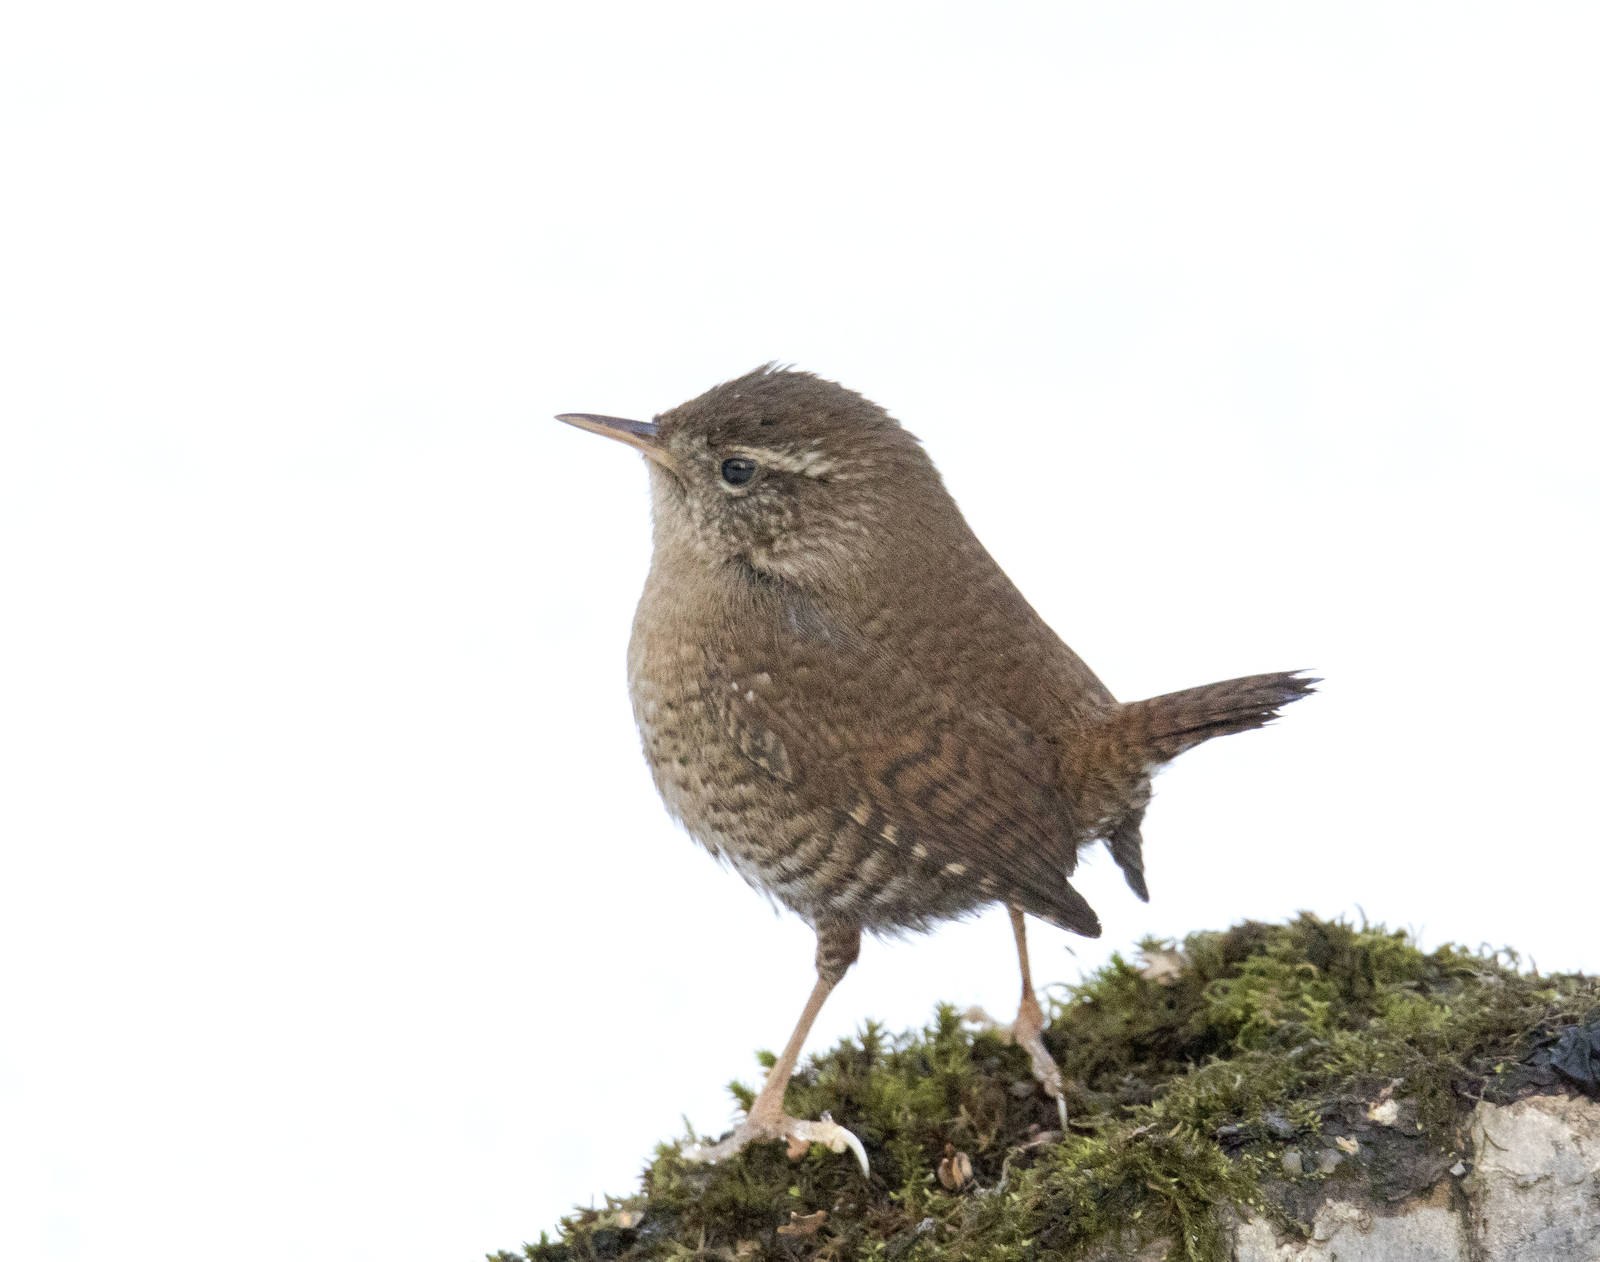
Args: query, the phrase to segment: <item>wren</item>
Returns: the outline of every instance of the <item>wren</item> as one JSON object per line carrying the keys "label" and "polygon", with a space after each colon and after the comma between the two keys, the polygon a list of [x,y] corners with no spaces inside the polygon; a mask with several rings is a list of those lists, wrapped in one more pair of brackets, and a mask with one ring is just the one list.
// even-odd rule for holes
{"label": "wren", "polygon": [[631,445],[647,456],[653,504],[653,559],[633,625],[628,662],[632,702],[650,769],[665,804],[697,841],[816,930],[816,983],[797,1026],[743,1123],[722,1142],[687,1154],[714,1161],[758,1140],[787,1140],[794,1152],[815,1141],[868,1162],[860,1140],[835,1122],[789,1118],[782,1099],[806,1036],[827,995],[857,957],[861,933],[916,930],[999,903],[1009,908],[1022,971],[1022,1005],[1011,1031],[1066,1124],[1063,1080],[1042,1039],[1043,1017],[1032,987],[1023,924],[1025,913],[1089,938],[1101,933],[1097,915],[1068,881],[1083,847],[1104,841],[1136,896],[1148,899],[1140,833],[1155,771],[1201,741],[1262,726],[1318,682],[1297,672],[1261,674],[1122,704],[1037,614],[973,534],[918,440],[865,397],[810,374],[767,365],[646,422],[575,413],[557,419]]}

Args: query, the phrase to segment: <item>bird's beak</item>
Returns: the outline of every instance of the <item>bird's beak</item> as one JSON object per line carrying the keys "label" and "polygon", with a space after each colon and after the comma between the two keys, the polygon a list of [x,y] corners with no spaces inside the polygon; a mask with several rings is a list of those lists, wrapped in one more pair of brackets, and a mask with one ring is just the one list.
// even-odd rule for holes
{"label": "bird's beak", "polygon": [[675,463],[665,445],[660,442],[656,424],[595,414],[567,413],[557,415],[556,419],[579,428],[622,442],[639,450],[648,458],[670,470],[675,469]]}

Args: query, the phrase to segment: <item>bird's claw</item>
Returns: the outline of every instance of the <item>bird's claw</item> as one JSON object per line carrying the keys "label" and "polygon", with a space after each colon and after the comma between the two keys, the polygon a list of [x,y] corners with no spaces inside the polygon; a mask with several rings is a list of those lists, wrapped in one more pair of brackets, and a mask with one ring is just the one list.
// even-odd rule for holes
{"label": "bird's claw", "polygon": [[998,1022],[981,1007],[971,1007],[961,1015],[964,1021],[993,1032],[1006,1041],[1016,1044],[1028,1053],[1032,1073],[1044,1092],[1055,1100],[1063,1136],[1067,1133],[1068,1119],[1063,1078],[1059,1067],[1043,1042],[1042,1034],[1043,1026],[1042,1017],[1036,1003],[1025,1004],[1014,1022],[1008,1025]]}
{"label": "bird's claw", "polygon": [[728,1137],[713,1145],[696,1144],[682,1150],[683,1159],[693,1162],[714,1163],[735,1155],[752,1142],[778,1140],[787,1141],[787,1154],[792,1160],[803,1156],[812,1143],[818,1143],[834,1153],[853,1152],[864,1177],[870,1175],[870,1165],[865,1149],[858,1137],[833,1121],[830,1114],[824,1113],[820,1120],[813,1121],[781,1116],[770,1121],[762,1121],[747,1117]]}
{"label": "bird's claw", "polygon": [[790,1119],[786,1135],[792,1146],[798,1141],[806,1144],[819,1143],[834,1153],[853,1152],[864,1177],[870,1176],[870,1166],[865,1149],[858,1137],[833,1121],[831,1114],[824,1112],[819,1121],[807,1121]]}

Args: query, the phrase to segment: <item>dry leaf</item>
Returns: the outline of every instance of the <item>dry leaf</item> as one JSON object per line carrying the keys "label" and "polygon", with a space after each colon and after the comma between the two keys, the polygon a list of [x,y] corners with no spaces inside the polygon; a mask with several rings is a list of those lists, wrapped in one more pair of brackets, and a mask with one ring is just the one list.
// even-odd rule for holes
{"label": "dry leaf", "polygon": [[941,1185],[951,1191],[959,1191],[973,1180],[973,1173],[971,1159],[966,1153],[956,1150],[953,1144],[946,1143],[945,1153],[937,1168],[936,1174]]}
{"label": "dry leaf", "polygon": [[790,1211],[790,1222],[777,1228],[776,1234],[780,1236],[805,1238],[815,1235],[828,1218],[828,1212],[824,1209],[820,1209],[811,1214],[803,1216],[794,1211]]}
{"label": "dry leaf", "polygon": [[1146,980],[1165,986],[1170,985],[1179,979],[1186,970],[1187,964],[1181,952],[1176,950],[1156,950],[1144,954],[1142,966],[1138,974]]}

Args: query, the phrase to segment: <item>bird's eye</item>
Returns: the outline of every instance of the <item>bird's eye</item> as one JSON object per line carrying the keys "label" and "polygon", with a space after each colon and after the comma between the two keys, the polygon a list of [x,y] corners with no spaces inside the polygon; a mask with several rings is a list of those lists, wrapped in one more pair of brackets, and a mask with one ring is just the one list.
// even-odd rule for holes
{"label": "bird's eye", "polygon": [[751,482],[757,471],[757,464],[751,459],[740,457],[731,457],[723,462],[720,470],[722,479],[731,486],[741,486]]}

